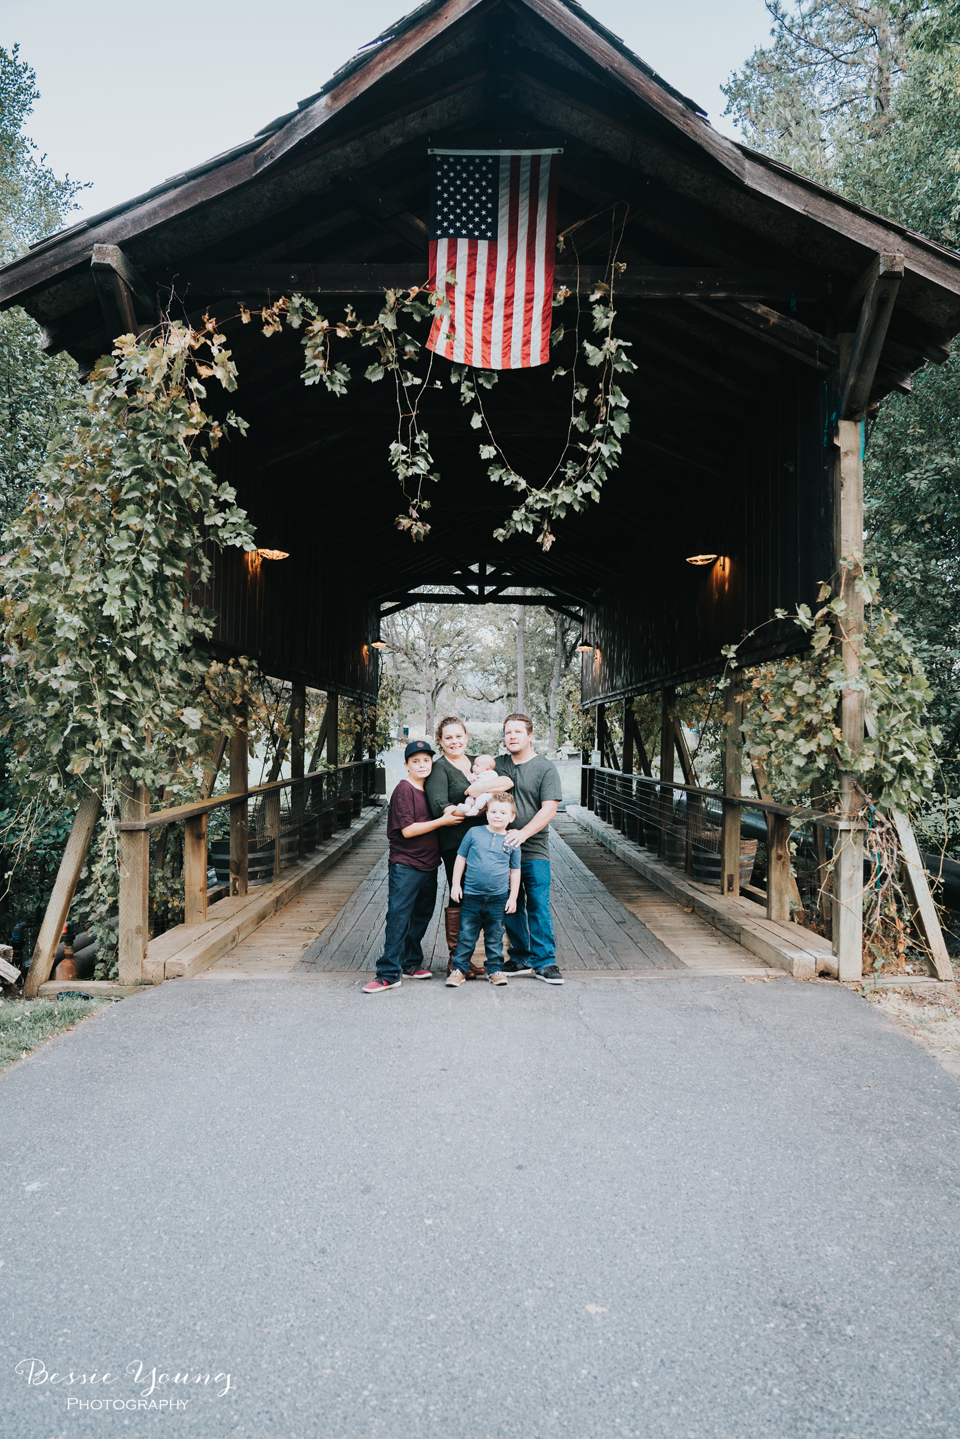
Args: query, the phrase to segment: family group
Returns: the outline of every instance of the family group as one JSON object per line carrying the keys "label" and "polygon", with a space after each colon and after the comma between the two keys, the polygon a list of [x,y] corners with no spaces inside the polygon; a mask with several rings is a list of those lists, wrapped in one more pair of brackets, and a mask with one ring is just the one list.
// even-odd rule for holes
{"label": "family group", "polygon": [[[450,900],[444,916],[449,958],[446,985],[456,988],[472,977],[505,986],[509,975],[531,975],[551,985],[564,983],[556,959],[550,900],[549,825],[563,796],[557,766],[534,750],[532,721],[524,714],[510,714],[503,723],[504,756],[468,755],[468,732],[459,717],[445,717],[436,728],[438,754],[426,740],[411,740],[404,752],[406,775],[392,793],[388,812],[389,874],[385,945],[373,981],[364,986],[364,993],[378,993],[400,986],[403,977],[428,981],[433,976],[424,963],[422,941],[435,909],[438,867],[444,865]],[[482,931],[486,960],[478,964],[473,958]],[[505,962],[503,950],[504,929],[509,940],[510,956]]]}

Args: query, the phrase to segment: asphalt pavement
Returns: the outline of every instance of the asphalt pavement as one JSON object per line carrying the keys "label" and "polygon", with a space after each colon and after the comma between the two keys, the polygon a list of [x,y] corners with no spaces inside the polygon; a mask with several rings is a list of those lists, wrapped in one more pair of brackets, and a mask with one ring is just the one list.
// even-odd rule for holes
{"label": "asphalt pavement", "polygon": [[909,1439],[960,1434],[957,1370],[960,1238],[957,1183],[960,1083],[863,1001],[828,984],[689,977],[570,977],[562,989],[519,978],[501,992],[479,984],[449,991],[437,981],[367,998],[355,978],[175,982],[111,1007],[0,1076],[0,1435],[5,1439],[147,1434],[284,1439],[716,1439]]}

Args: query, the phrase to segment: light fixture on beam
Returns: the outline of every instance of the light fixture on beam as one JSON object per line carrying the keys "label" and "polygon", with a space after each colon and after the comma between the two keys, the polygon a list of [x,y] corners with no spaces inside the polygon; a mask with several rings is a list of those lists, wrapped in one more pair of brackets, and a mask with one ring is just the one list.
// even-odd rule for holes
{"label": "light fixture on beam", "polygon": [[289,552],[274,548],[268,548],[258,547],[256,553],[262,559],[278,561],[289,557]]}
{"label": "light fixture on beam", "polygon": [[696,566],[705,566],[714,563],[718,558],[718,554],[698,554],[686,557],[686,563]]}
{"label": "light fixture on beam", "polygon": [[591,643],[584,641],[577,646],[578,652],[585,654],[593,653],[596,647]]}
{"label": "light fixture on beam", "polygon": [[370,648],[380,650],[388,649],[389,647],[388,643],[380,639],[371,642]]}

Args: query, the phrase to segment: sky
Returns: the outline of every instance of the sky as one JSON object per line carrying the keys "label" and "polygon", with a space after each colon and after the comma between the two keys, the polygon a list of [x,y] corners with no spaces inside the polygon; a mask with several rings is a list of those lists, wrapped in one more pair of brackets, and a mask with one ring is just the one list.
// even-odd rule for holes
{"label": "sky", "polygon": [[[183,0],[100,0],[92,7],[75,0],[0,0],[0,45],[7,49],[19,42],[20,54],[35,70],[41,97],[26,128],[56,173],[89,183],[74,219],[121,202],[243,140],[317,90],[344,61],[415,4],[416,0]],[[719,86],[768,35],[769,23],[763,0],[586,0],[590,11],[675,87],[701,104],[717,128],[734,135]]]}

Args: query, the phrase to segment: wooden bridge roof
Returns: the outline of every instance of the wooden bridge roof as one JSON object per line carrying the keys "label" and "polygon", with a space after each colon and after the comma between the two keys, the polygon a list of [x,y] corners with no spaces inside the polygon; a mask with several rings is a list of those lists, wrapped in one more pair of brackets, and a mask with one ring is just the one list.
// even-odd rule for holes
{"label": "wooden bridge roof", "polygon": [[[828,569],[832,534],[830,454],[836,413],[861,413],[892,391],[906,392],[918,367],[944,361],[960,324],[960,256],[823,188],[714,131],[700,107],[673,89],[573,0],[429,0],[367,47],[317,92],[243,144],[122,204],[45,239],[0,271],[0,306],[21,305],[44,326],[46,347],[90,364],[123,328],[125,302],[144,324],[156,318],[158,294],[174,315],[212,309],[226,323],[241,374],[237,406],[251,422],[251,437],[223,460],[244,501],[293,557],[261,582],[260,659],[275,672],[364,690],[369,670],[345,679],[344,655],[303,651],[299,615],[345,585],[368,640],[379,608],[403,603],[416,588],[453,585],[481,601],[517,585],[545,590],[570,609],[607,604],[637,618],[661,604],[648,670],[611,677],[609,692],[715,669],[720,641],[809,593]],[[393,395],[360,379],[368,356],[342,349],[357,375],[344,399],[302,386],[299,336],[264,337],[229,320],[239,301],[318,291],[329,315],[346,303],[373,307],[384,284],[413,284],[426,279],[429,145],[562,145],[558,227],[569,238],[560,262],[602,274],[609,259],[612,205],[625,214],[617,327],[639,367],[630,387],[632,428],[620,470],[588,513],[565,520],[546,555],[526,536],[500,546],[491,535],[510,509],[512,493],[491,483],[455,393],[431,392],[423,415],[443,479],[432,494],[431,535],[416,546],[392,524],[402,504],[385,452],[397,420]],[[545,368],[502,375],[488,406],[515,467],[537,479],[557,457],[570,405]],[[691,574],[684,557],[703,546],[736,557],[739,577],[720,618],[705,616],[704,577]],[[238,579],[222,587],[224,646],[251,650]],[[861,369],[840,392],[838,335],[858,333]],[[355,652],[359,634],[342,618],[343,644]]]}

